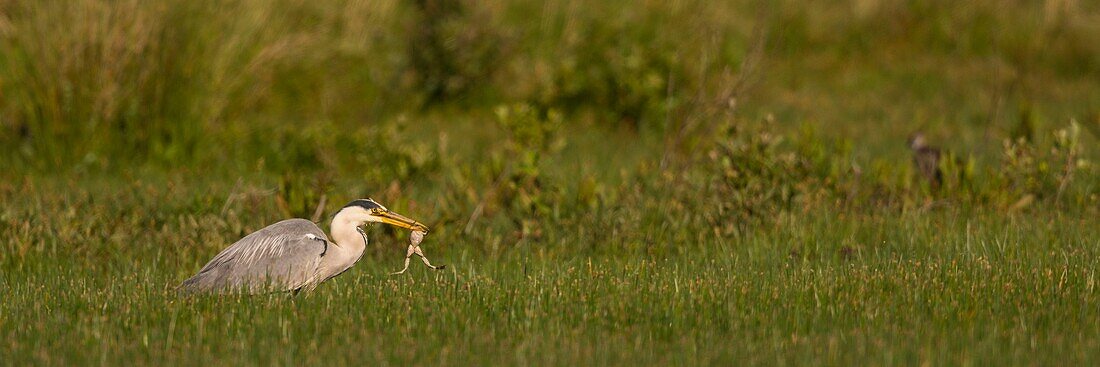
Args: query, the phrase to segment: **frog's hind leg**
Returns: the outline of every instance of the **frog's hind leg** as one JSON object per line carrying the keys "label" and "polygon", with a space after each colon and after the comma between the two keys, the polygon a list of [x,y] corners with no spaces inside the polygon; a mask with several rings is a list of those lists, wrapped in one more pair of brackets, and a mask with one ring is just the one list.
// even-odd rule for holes
{"label": "frog's hind leg", "polygon": [[404,263],[403,269],[399,271],[391,273],[391,275],[395,275],[402,274],[408,269],[410,263],[410,259],[413,254],[417,252],[418,248],[414,245],[409,245]]}
{"label": "frog's hind leg", "polygon": [[429,260],[423,253],[419,246],[415,246],[412,250],[416,255],[418,255],[427,266],[433,269],[440,270],[445,269],[446,265],[435,266],[431,264]]}

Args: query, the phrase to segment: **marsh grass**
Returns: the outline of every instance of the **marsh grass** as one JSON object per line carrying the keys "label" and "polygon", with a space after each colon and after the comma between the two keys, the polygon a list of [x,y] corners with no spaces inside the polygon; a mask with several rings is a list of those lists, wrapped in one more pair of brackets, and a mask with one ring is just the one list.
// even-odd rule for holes
{"label": "marsh grass", "polygon": [[[501,214],[476,222],[468,234],[461,225],[431,218],[448,210],[427,203],[430,192],[410,190],[390,208],[427,217],[434,230],[422,246],[448,269],[437,272],[417,267],[401,278],[386,275],[399,267],[405,235],[378,226],[370,229],[371,245],[365,258],[351,271],[304,295],[184,297],[172,290],[225,244],[282,216],[272,192],[235,184],[222,178],[142,174],[137,180],[30,178],[23,186],[4,188],[0,225],[6,237],[0,282],[6,293],[0,305],[0,358],[8,362],[52,365],[137,363],[204,364],[547,364],[919,364],[1092,364],[1099,346],[1096,269],[1100,263],[1100,235],[1092,219],[1036,206],[1020,216],[966,209],[852,211],[823,208],[785,211],[746,232],[723,236],[696,217],[677,218],[644,211],[668,209],[656,204],[635,208],[585,210],[578,220],[543,218],[541,238],[526,236]],[[336,180],[333,192],[355,192],[356,183]]]}
{"label": "marsh grass", "polygon": [[[332,1],[0,1],[0,325],[0,361],[11,365],[150,364],[203,365],[655,365],[806,364],[859,365],[1088,365],[1100,363],[1100,317],[1095,271],[1100,263],[1100,177],[1095,146],[1100,128],[1100,50],[1093,41],[1100,9],[1090,2],[915,1],[865,0],[833,3],[716,1]],[[368,252],[354,269],[306,295],[183,297],[172,290],[227,244],[287,216],[327,218],[346,201],[369,196],[432,227],[422,247],[445,271],[416,268],[394,278],[408,234],[386,227],[371,227]],[[904,137],[921,129],[944,151],[944,186],[934,190],[913,171]]]}
{"label": "marsh grass", "polygon": [[1096,360],[1098,309],[1095,271],[1099,258],[1096,228],[1085,221],[1033,222],[1023,218],[941,215],[840,219],[816,212],[741,240],[684,244],[685,253],[651,257],[643,251],[622,251],[612,256],[582,256],[551,250],[519,249],[495,256],[480,254],[463,238],[433,241],[432,255],[451,264],[445,272],[418,268],[402,278],[384,275],[399,263],[400,247],[384,237],[375,239],[371,255],[350,272],[304,296],[180,297],[171,288],[200,264],[199,259],[165,255],[174,244],[137,242],[126,249],[128,255],[109,262],[30,256],[17,266],[5,265],[3,317],[4,360],[54,364],[174,363],[293,364],[307,363],[430,364],[654,364],[796,363],[879,364],[908,363],[961,364],[1090,364]]}

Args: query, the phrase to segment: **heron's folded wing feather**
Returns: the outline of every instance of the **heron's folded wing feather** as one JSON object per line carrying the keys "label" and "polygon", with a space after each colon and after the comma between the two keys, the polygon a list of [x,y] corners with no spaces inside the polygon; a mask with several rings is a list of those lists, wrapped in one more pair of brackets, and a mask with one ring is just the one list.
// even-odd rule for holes
{"label": "heron's folded wing feather", "polygon": [[262,288],[272,288],[276,290],[293,290],[315,281],[327,239],[322,231],[313,223],[305,220],[287,220],[264,228],[241,239],[221,252],[202,268],[198,274],[183,283],[184,288],[201,291],[240,289],[255,290]]}

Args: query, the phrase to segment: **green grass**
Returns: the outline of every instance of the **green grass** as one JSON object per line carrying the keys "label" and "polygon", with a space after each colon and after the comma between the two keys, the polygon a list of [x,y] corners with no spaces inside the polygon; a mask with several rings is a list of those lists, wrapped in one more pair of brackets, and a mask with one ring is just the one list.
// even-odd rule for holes
{"label": "green grass", "polygon": [[144,242],[127,245],[129,255],[107,263],[61,257],[30,257],[4,272],[5,300],[1,308],[4,360],[40,364],[149,364],[167,360],[177,364],[489,364],[727,364],[737,362],[772,364],[1096,364],[1100,337],[1096,270],[1100,260],[1097,228],[1086,221],[1060,220],[1052,223],[941,214],[837,219],[816,212],[746,239],[685,244],[684,254],[648,257],[642,251],[596,256],[548,255],[527,246],[496,256],[481,255],[460,237],[429,237],[427,252],[450,267],[441,273],[418,268],[402,278],[385,275],[400,265],[400,245],[376,238],[370,256],[349,272],[305,296],[179,297],[170,288],[201,264],[198,258],[174,259],[160,254],[173,244]]}
{"label": "green grass", "polygon": [[[865,0],[844,2],[664,1],[198,1],[0,0],[0,320],[0,365],[859,365],[1100,365],[1100,302],[1095,273],[1100,266],[1100,150],[1100,46],[1100,7],[1090,1],[915,1]],[[405,276],[387,276],[401,265],[407,234],[388,227],[370,228],[371,244],[359,265],[306,295],[180,297],[172,289],[227,245],[279,219],[310,216],[323,196],[326,217],[352,198],[370,197],[433,228],[422,248],[445,272],[413,266]],[[904,139],[918,129],[949,154],[942,189],[933,189],[915,174]]]}

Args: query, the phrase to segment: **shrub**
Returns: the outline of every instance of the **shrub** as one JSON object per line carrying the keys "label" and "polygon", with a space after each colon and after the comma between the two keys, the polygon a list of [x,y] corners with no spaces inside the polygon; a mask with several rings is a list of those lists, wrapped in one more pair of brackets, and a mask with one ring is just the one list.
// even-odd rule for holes
{"label": "shrub", "polygon": [[542,174],[540,167],[545,154],[561,148],[561,141],[556,137],[562,123],[561,114],[554,110],[542,112],[527,104],[508,105],[496,108],[497,122],[507,137],[504,147],[506,165],[498,197],[502,205],[512,208],[512,214],[525,235],[539,233],[538,222],[530,219],[546,218],[556,209],[561,197],[561,191],[547,176]]}
{"label": "shrub", "polygon": [[1049,199],[1060,200],[1070,189],[1076,175],[1090,177],[1091,163],[1081,155],[1080,144],[1080,127],[1076,121],[1071,121],[1068,126],[1054,132],[1052,142],[1047,146],[1021,138],[1013,140],[1007,138],[1003,143],[1002,168],[998,171],[1000,179],[1007,185],[1006,189],[1018,196],[1032,196],[1039,199]]}
{"label": "shrub", "polygon": [[499,28],[494,26],[491,12],[480,2],[471,2],[464,0],[416,0],[411,3],[412,15],[408,19],[405,31],[407,35],[406,54],[409,70],[412,74],[415,92],[422,94],[426,105],[450,100],[465,95],[479,87],[486,85],[502,62],[506,40]]}
{"label": "shrub", "polygon": [[781,137],[765,130],[752,130],[742,126],[732,125],[721,135],[723,139],[708,153],[709,195],[714,199],[711,208],[717,215],[713,226],[722,227],[722,231],[727,234],[776,217],[780,213],[792,209],[795,203],[813,191],[823,181],[812,173],[816,171],[807,159],[796,152],[781,148]]}

